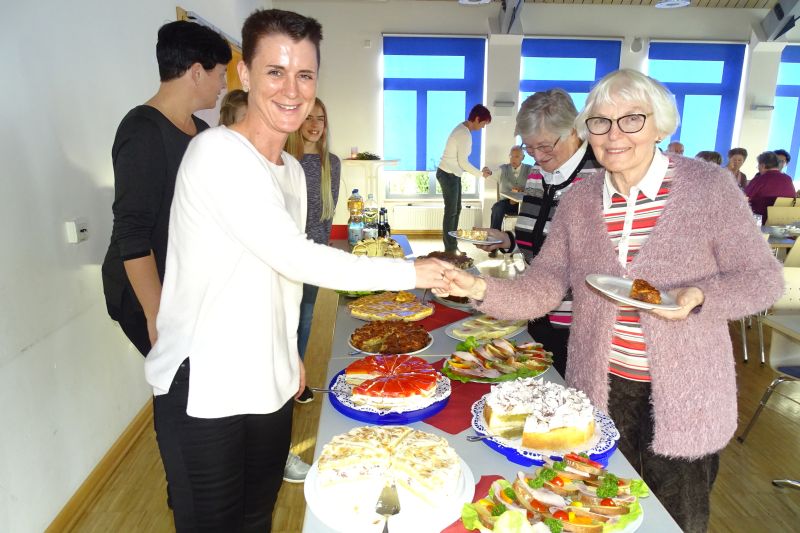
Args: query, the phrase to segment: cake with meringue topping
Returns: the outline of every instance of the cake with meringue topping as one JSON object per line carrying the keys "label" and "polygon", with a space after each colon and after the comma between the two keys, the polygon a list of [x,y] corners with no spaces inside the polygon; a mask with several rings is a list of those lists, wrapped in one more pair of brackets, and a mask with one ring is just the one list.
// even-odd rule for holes
{"label": "cake with meringue topping", "polygon": [[496,384],[485,401],[484,416],[490,433],[507,438],[521,438],[522,446],[529,449],[559,451],[580,449],[590,441],[595,433],[594,409],[586,394],[580,391],[536,378],[525,378]]}

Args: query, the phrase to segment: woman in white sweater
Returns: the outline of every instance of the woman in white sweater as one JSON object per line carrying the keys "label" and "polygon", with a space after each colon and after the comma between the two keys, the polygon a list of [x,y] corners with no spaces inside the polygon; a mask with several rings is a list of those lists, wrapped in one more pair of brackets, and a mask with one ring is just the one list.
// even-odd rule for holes
{"label": "woman in white sweater", "polygon": [[189,146],[179,170],[171,215],[165,280],[157,323],[158,339],[146,362],[146,378],[153,387],[156,432],[174,430],[181,436],[175,445],[158,441],[170,488],[177,531],[268,531],[288,451],[291,428],[292,398],[305,388],[304,369],[297,350],[297,331],[303,283],[348,290],[402,289],[447,286],[443,275],[449,264],[430,260],[413,263],[357,257],[308,240],[303,230],[306,218],[306,182],[299,162],[282,150],[288,134],[298,129],[315,102],[321,26],[314,20],[288,11],[266,10],[253,12],[243,26],[243,60],[237,67],[249,99],[245,119],[232,126],[215,128],[197,137]]}

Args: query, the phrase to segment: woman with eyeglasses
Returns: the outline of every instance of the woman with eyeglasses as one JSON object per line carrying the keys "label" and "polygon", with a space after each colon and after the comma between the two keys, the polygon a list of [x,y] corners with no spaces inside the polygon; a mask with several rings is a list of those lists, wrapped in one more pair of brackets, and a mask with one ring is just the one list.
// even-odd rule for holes
{"label": "woman with eyeglasses", "polygon": [[[574,124],[578,112],[569,94],[560,88],[534,93],[523,102],[516,119],[516,134],[522,138],[522,147],[536,162],[527,182],[525,195],[521,204],[514,232],[487,229],[490,236],[503,242],[481,248],[487,251],[501,250],[506,253],[520,250],[528,263],[538,254],[548,234],[549,226],[562,195],[575,183],[597,172],[600,167],[589,144],[578,137]],[[530,321],[528,330],[532,337],[553,354],[554,367],[561,375],[565,374],[572,300],[568,293],[562,305],[547,315]]]}
{"label": "woman with eyeglasses", "polygon": [[[679,118],[673,97],[662,84],[634,70],[619,70],[604,77],[589,94],[586,106],[575,121],[579,136],[587,139],[604,171],[580,182],[562,198],[545,244],[523,276],[514,280],[484,279],[459,271],[449,272],[450,294],[472,297],[478,310],[506,320],[539,317],[557,305],[571,286],[574,300],[566,379],[568,385],[584,391],[598,409],[609,413],[621,434],[618,446],[685,532],[706,532],[709,515],[709,494],[718,469],[720,450],[725,447],[737,427],[736,382],[728,321],[768,308],[782,293],[782,271],[756,226],[745,199],[726,170],[678,155],[661,153],[656,145],[675,131]],[[675,299],[680,309],[647,311],[621,305],[591,288],[585,280],[590,273],[646,280]]]}

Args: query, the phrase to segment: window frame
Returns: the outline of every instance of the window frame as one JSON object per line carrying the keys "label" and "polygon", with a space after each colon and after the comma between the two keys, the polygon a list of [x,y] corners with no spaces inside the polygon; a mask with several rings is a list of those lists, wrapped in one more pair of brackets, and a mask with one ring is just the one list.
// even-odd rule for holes
{"label": "window frame", "polygon": [[675,97],[675,101],[681,121],[676,131],[662,142],[663,147],[673,141],[680,141],[683,124],[684,105],[686,96],[696,96],[712,95],[721,97],[714,147],[702,148],[706,150],[714,150],[725,155],[732,146],[737,123],[739,103],[742,89],[744,66],[747,56],[747,43],[739,42],[681,42],[666,40],[655,40],[650,42],[647,56],[648,72],[650,59],[662,60],[723,61],[722,81],[717,83],[662,82]]}
{"label": "window frame", "polygon": [[[414,91],[416,95],[417,118],[415,139],[416,147],[415,169],[395,170],[385,170],[384,174],[387,178],[385,193],[387,199],[441,199],[441,193],[436,193],[435,167],[429,168],[428,160],[434,159],[438,164],[441,154],[427,154],[428,101],[427,91],[460,91],[465,93],[465,107],[463,115],[465,121],[472,106],[485,101],[487,51],[488,39],[484,36],[443,36],[383,34],[382,68],[384,64],[383,58],[388,55],[451,56],[464,57],[464,77],[460,79],[454,78],[389,78],[382,72],[382,85],[383,91],[391,90]],[[414,176],[425,171],[429,177],[429,192],[425,194],[391,194],[390,189],[391,177],[405,174]],[[472,133],[473,144],[469,162],[479,169],[483,150],[483,130]],[[478,199],[481,194],[481,181],[476,178],[475,193],[461,195],[465,199]],[[385,112],[381,111],[382,131],[386,126],[384,120]],[[384,135],[383,146],[384,154],[388,154]],[[385,98],[382,92],[381,103],[383,109]]]}
{"label": "window frame", "polygon": [[[775,97],[790,97],[798,99],[798,105],[795,115],[794,124],[788,148],[784,146],[774,146],[778,143],[777,139],[772,138],[771,125],[770,128],[769,146],[776,149],[781,148],[788,150],[791,157],[791,161],[783,171],[794,178],[795,172],[797,168],[797,160],[800,159],[800,84],[796,85],[778,84],[779,76],[776,83]],[[782,50],[780,63],[791,63],[800,64],[800,45],[788,45]]]}

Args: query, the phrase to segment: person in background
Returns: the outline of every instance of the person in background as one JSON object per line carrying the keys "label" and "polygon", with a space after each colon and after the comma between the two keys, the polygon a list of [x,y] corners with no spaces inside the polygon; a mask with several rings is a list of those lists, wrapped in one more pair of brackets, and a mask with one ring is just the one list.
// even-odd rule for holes
{"label": "person in background", "polygon": [[[305,176],[298,160],[282,150],[290,133],[298,130],[315,105],[321,33],[319,22],[290,11],[257,10],[247,18],[242,29],[242,59],[237,70],[249,100],[244,120],[230,127],[211,128],[191,141],[178,171],[170,221],[165,277],[157,323],[158,338],[145,363],[145,375],[155,394],[154,416],[158,446],[171,488],[176,531],[269,532],[272,512],[282,480],[290,444],[293,400],[305,390],[305,369],[299,357],[297,337],[303,283],[346,290],[409,289],[413,287],[446,288],[445,273],[453,265],[430,258],[413,261],[360,257],[309,240],[304,231],[307,209]],[[162,441],[164,431],[179,433],[175,442]]]}
{"label": "person in background", "polygon": [[225,86],[226,67],[232,56],[229,45],[218,33],[198,24],[185,21],[167,23],[159,29],[156,54],[161,82],[157,93],[142,105],[135,107],[123,119],[118,128],[112,148],[115,188],[115,198],[112,208],[114,216],[111,239],[102,267],[102,277],[107,308],[112,319],[118,321],[123,331],[142,355],[147,355],[156,339],[156,321],[165,267],[168,226],[176,173],[187,146],[195,135],[210,126],[192,114],[197,111],[215,107],[218,96]]}
{"label": "person in background", "polygon": [[243,120],[247,109],[247,105],[248,97],[246,92],[240,89],[236,89],[226,93],[221,102],[220,112],[220,116],[218,125],[230,126]]}
{"label": "person in background", "polygon": [[780,164],[777,155],[773,152],[763,152],[757,157],[759,174],[746,186],[744,193],[748,197],[753,213],[761,216],[763,221],[768,224],[767,215],[768,207],[774,205],[776,198],[781,197],[794,198],[796,193],[791,177],[781,172],[778,168]]}
{"label": "person in background", "polygon": [[472,132],[480,130],[491,122],[491,113],[485,106],[477,104],[470,111],[466,121],[458,124],[452,131],[448,137],[442,157],[436,173],[437,179],[441,186],[444,204],[443,227],[443,241],[446,252],[458,252],[457,240],[448,233],[457,230],[461,206],[461,177],[464,171],[476,176],[488,177],[492,173],[486,166],[480,171],[470,163],[468,159],[472,150]]}
{"label": "person in background", "polygon": [[739,188],[743,190],[747,184],[747,176],[740,171],[741,166],[743,165],[748,155],[747,149],[742,148],[731,148],[728,153],[728,159],[727,168],[733,175]]}
{"label": "person in background", "polygon": [[684,146],[681,142],[677,141],[671,141],[668,145],[666,152],[671,153],[678,155],[684,155],[685,150]]}
{"label": "person in background", "polygon": [[791,156],[786,150],[782,149],[778,149],[773,151],[776,155],[778,159],[779,163],[778,170],[782,172],[786,169],[791,160]]}
{"label": "person in background", "polygon": [[695,158],[722,166],[722,157],[720,153],[715,151],[701,151],[696,154]]}
{"label": "person in background", "polygon": [[[305,225],[305,231],[308,238],[319,244],[328,245],[340,187],[341,161],[336,155],[329,152],[330,134],[328,117],[326,107],[320,99],[316,98],[314,106],[298,131],[289,134],[285,150],[299,161],[304,172],[306,181],[307,209]],[[299,357],[304,359],[309,338],[318,289],[316,285],[304,283],[300,311],[299,325],[297,332]],[[296,483],[304,481],[310,467],[297,455],[290,452],[285,467],[283,480]],[[307,403],[313,401],[313,393],[307,385],[295,401],[299,403]]]}
{"label": "person in background", "polygon": [[[590,145],[578,137],[574,124],[578,112],[569,94],[557,88],[535,93],[523,102],[517,115],[515,134],[522,138],[524,150],[535,159],[535,165],[529,177],[514,232],[504,232],[489,228],[489,236],[503,242],[482,248],[487,251],[501,250],[507,253],[519,249],[529,264],[541,249],[549,232],[550,224],[562,197],[574,184],[597,173],[601,168]],[[536,318],[529,322],[528,329],[531,336],[553,354],[555,368],[563,377],[567,364],[567,350],[572,301],[571,295],[567,294],[561,305],[547,316]]]}
{"label": "person in background", "polygon": [[[587,138],[605,171],[580,182],[562,198],[549,237],[529,268],[514,280],[475,277],[464,271],[448,271],[451,295],[471,297],[480,311],[505,320],[538,317],[557,305],[571,286],[574,296],[574,320],[571,330],[566,384],[586,393],[596,408],[610,415],[621,435],[617,445],[685,533],[706,532],[710,508],[709,495],[718,471],[720,450],[726,446],[737,428],[737,385],[728,321],[766,309],[782,295],[783,271],[752,219],[752,213],[727,171],[690,158],[661,154],[656,145],[676,129],[679,117],[674,98],[662,84],[635,70],[618,70],[607,75],[593,87],[575,124],[581,136]],[[621,304],[591,287],[585,280],[588,274],[644,279],[676,300],[679,310],[642,310]]]}
{"label": "person in background", "polygon": [[[320,99],[316,98],[315,105],[298,131],[290,134],[287,139],[286,150],[300,162],[306,177],[307,203],[307,211],[305,229],[307,236],[317,244],[329,245],[332,222],[338,198],[340,182],[341,162],[337,156],[329,152],[329,127],[326,107]],[[317,296],[318,286],[304,284],[298,333],[298,348],[301,359],[304,357],[310,333],[313,311]],[[307,387],[297,401],[304,404],[313,400],[313,392]]]}
{"label": "person in background", "polygon": [[[509,163],[500,165],[500,175],[498,179],[500,193],[523,192],[526,185],[527,178],[533,168],[530,164],[522,163],[524,156],[524,152],[521,146],[513,146],[510,151],[509,156]],[[506,215],[518,215],[519,205],[516,201],[503,197],[498,200],[492,207],[491,212],[491,219],[490,226],[497,230],[501,229],[503,220]]]}

